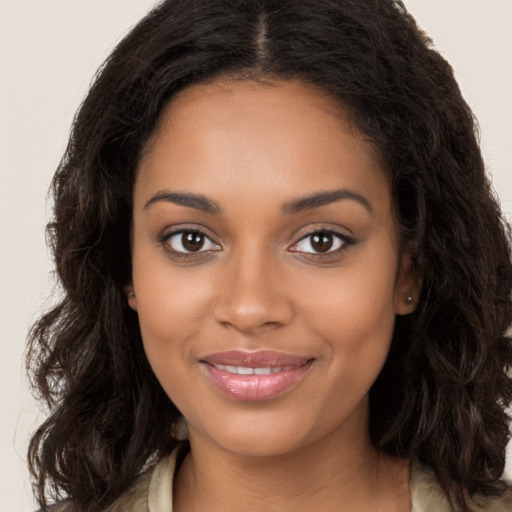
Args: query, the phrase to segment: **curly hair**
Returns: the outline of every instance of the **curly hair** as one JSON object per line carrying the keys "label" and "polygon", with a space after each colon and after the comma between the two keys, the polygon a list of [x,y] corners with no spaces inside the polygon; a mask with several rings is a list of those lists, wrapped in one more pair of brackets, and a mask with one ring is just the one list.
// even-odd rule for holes
{"label": "curly hair", "polygon": [[37,321],[31,330],[27,362],[34,389],[48,405],[51,414],[33,435],[29,449],[29,462],[39,503],[44,509],[50,501],[69,498],[80,512],[95,512],[111,505],[133,482],[142,469],[169,452],[178,442],[174,434],[181,416],[156,379],[145,356],[136,315],[127,305],[123,287],[131,281],[130,234],[132,191],[139,159],[165,105],[186,86],[226,75],[252,79],[299,79],[329,92],[373,144],[391,178],[396,213],[404,244],[412,254],[423,285],[416,313],[397,318],[391,351],[385,366],[370,392],[370,429],[373,445],[392,455],[415,458],[433,469],[456,507],[468,511],[474,497],[501,497],[508,489],[502,477],[509,431],[507,410],[512,398],[510,337],[512,273],[507,227],[485,173],[474,116],[462,97],[450,67],[399,2],[381,0],[166,0],[146,16],[117,47],[101,68],[76,117],[67,149],[53,180],[54,216],[47,229],[63,294],[59,303]]}

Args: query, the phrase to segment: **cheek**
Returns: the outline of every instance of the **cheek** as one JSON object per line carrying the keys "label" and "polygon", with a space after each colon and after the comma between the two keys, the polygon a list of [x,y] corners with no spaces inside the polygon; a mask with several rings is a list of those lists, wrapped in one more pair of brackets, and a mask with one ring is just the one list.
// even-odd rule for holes
{"label": "cheek", "polygon": [[307,306],[309,327],[315,338],[323,340],[325,358],[321,361],[325,375],[324,387],[319,386],[317,390],[325,399],[317,403],[321,416],[326,418],[326,425],[334,425],[355,410],[359,410],[358,405],[364,401],[371,387],[377,378],[387,358],[393,333],[395,318],[393,303],[393,277],[379,281],[374,280],[366,284],[355,274],[337,285],[325,283],[324,293],[317,291],[311,295]]}
{"label": "cheek", "polygon": [[395,315],[394,310],[395,280],[396,268],[393,260],[386,264],[379,264],[361,265],[333,271],[332,275],[326,274],[320,278],[316,275],[313,282],[303,282],[303,288],[307,292],[302,294],[302,299],[304,315],[308,315],[312,323],[329,332],[336,333],[354,341],[361,335],[374,333],[379,338],[381,334],[379,326],[389,332],[393,327]]}
{"label": "cheek", "polygon": [[187,355],[194,347],[193,340],[197,339],[197,333],[203,329],[208,310],[212,287],[211,279],[206,278],[204,270],[175,270],[164,257],[154,260],[146,265],[143,258],[134,257],[133,268],[133,279],[137,297],[137,310],[142,337],[148,358],[159,378],[158,371],[160,366],[167,367],[179,359],[189,359]]}
{"label": "cheek", "polygon": [[383,258],[376,262],[360,260],[357,265],[349,265],[332,271],[332,275],[326,273],[320,279],[318,273],[312,278],[302,282],[303,288],[307,293],[302,293],[301,312],[306,324],[318,338],[322,338],[330,359],[329,371],[335,372],[345,385],[365,388],[370,386],[378,375],[386,359],[391,342],[395,320],[394,296],[396,269],[397,262],[393,252],[389,251],[388,259]]}
{"label": "cheek", "polygon": [[201,338],[200,333],[205,332],[204,321],[208,308],[205,304],[205,298],[209,293],[204,280],[174,272],[166,265],[159,266],[154,264],[137,273],[134,264],[134,284],[137,291],[137,309],[144,349],[149,362],[158,380],[168,396],[180,411],[187,414],[189,405],[196,401],[197,390],[191,377],[196,365],[194,355],[197,345],[197,340]]}

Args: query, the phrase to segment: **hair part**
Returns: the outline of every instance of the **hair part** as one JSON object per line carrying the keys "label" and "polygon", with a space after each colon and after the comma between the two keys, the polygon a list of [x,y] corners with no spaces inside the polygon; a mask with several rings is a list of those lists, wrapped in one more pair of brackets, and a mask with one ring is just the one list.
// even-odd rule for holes
{"label": "hair part", "polygon": [[75,120],[69,143],[53,180],[54,216],[47,229],[64,298],[35,324],[31,332],[27,362],[34,388],[47,403],[51,414],[32,437],[29,460],[38,499],[44,510],[49,500],[70,499],[80,512],[96,512],[109,506],[129,487],[144,467],[171,451],[178,441],[174,433],[181,415],[158,384],[144,353],[136,314],[128,307],[123,288],[131,280],[130,233],[133,185],[140,159],[166,104],[180,91],[192,84],[227,76],[259,80],[298,79],[328,92],[374,145],[392,181],[393,196],[404,245],[410,252],[423,283],[417,312],[397,319],[391,354],[370,395],[370,431],[373,444],[390,455],[416,458],[432,468],[455,504],[466,511],[475,496],[501,497],[507,489],[501,478],[509,432],[506,410],[512,397],[510,339],[512,274],[507,229],[485,173],[473,115],[461,95],[449,65],[435,50],[400,3],[389,0],[166,0],[138,24],[103,64]]}

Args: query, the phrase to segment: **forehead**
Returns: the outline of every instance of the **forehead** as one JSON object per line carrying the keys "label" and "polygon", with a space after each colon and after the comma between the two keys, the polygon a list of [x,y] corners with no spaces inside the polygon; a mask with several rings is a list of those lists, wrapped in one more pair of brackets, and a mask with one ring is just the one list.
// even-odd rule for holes
{"label": "forehead", "polygon": [[326,93],[299,81],[275,81],[270,84],[250,81],[225,80],[191,86],[178,94],[163,111],[160,121],[147,147],[139,168],[136,189],[147,194],[163,189],[184,190],[221,196],[232,188],[252,196],[258,192],[271,192],[274,197],[312,192],[343,187],[355,188],[375,196],[389,191],[389,179],[380,167],[374,148],[356,128],[349,123],[341,106]]}

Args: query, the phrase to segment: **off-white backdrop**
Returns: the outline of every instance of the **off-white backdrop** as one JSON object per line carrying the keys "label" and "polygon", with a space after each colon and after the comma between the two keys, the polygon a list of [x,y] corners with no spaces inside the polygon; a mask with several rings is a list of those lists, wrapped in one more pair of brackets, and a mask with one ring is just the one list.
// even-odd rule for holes
{"label": "off-white backdrop", "polygon": [[[64,149],[74,113],[86,91],[94,72],[120,38],[156,1],[148,0],[0,0],[0,270],[0,382],[0,511],[27,512],[34,509],[25,463],[27,441],[38,420],[37,407],[27,388],[22,359],[28,326],[44,308],[51,289],[51,262],[45,244],[44,227],[52,209],[46,200],[48,184]],[[464,94],[480,121],[484,153],[489,170],[507,216],[512,220],[512,175],[510,171],[512,121],[512,0],[404,0],[407,6],[454,67]]]}

